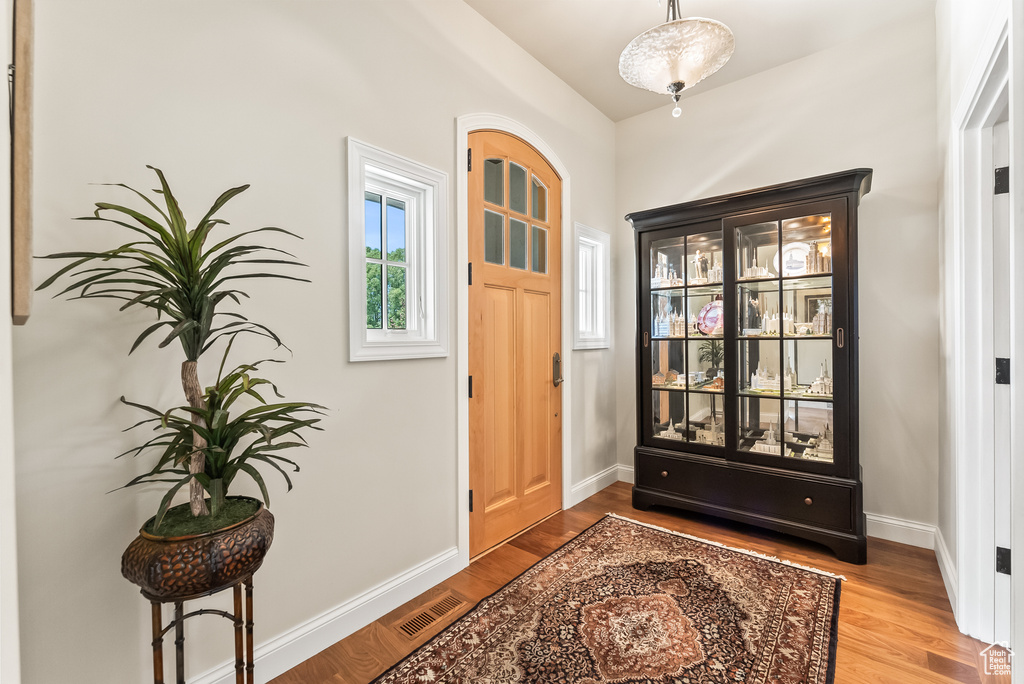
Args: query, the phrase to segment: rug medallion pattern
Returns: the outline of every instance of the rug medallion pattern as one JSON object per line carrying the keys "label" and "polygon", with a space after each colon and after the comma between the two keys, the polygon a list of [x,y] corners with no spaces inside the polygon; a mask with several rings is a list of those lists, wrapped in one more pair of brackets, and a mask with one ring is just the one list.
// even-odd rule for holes
{"label": "rug medallion pattern", "polygon": [[673,684],[705,684],[735,682],[746,684],[827,684],[833,680],[839,578],[722,547],[609,515],[522,574],[376,680],[376,684],[472,683],[477,684],[545,683],[550,684],[658,683]]}

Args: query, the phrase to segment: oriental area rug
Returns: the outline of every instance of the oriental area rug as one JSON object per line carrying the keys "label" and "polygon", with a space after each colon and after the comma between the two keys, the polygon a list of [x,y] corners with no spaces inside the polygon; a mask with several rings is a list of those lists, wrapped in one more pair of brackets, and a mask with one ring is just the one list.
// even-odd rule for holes
{"label": "oriental area rug", "polygon": [[737,550],[610,514],[516,578],[378,678],[373,684],[506,684],[519,683],[570,684],[641,683],[690,684],[829,684],[833,683],[841,577]]}

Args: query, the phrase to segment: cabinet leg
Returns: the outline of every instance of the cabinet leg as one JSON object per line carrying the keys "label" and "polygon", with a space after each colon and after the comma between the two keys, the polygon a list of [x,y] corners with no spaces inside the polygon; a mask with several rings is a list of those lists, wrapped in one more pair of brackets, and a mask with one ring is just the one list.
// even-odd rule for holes
{"label": "cabinet leg", "polygon": [[164,684],[163,675],[163,650],[162,627],[161,602],[155,601],[151,601],[152,611],[152,627],[153,639],[152,643],[153,653],[154,679],[154,684]]}
{"label": "cabinet leg", "polygon": [[848,563],[862,565],[867,563],[867,558],[866,537],[855,541],[844,541],[836,542],[830,545],[833,551],[840,560]]}
{"label": "cabinet leg", "polygon": [[653,506],[643,496],[638,494],[634,487],[632,494],[632,505],[634,509],[642,511],[648,511]]}

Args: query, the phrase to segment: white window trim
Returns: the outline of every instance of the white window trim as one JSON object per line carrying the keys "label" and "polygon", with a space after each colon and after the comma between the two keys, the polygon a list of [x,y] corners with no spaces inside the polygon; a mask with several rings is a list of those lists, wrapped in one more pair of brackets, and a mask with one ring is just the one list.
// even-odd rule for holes
{"label": "white window trim", "polygon": [[[611,277],[610,256],[610,235],[604,232],[577,222],[575,226],[574,273],[574,350],[610,348],[611,312],[611,302],[610,281]],[[598,321],[595,331],[585,331],[581,330],[584,314],[580,294],[585,285],[582,281],[584,276],[580,267],[580,255],[585,250],[592,250],[594,254],[593,291],[590,316]]]}
{"label": "white window trim", "polygon": [[[447,253],[447,174],[349,137],[347,141],[348,169],[350,362],[448,356]],[[407,233],[406,239],[407,283],[407,329],[403,331],[366,330],[366,259],[364,198],[366,190],[406,201]],[[382,236],[382,254],[386,249],[386,236]]]}

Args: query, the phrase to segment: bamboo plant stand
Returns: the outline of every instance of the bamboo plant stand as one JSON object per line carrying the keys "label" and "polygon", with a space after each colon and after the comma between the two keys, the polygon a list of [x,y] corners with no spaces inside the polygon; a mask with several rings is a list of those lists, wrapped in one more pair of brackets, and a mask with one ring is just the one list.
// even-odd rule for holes
{"label": "bamboo plant stand", "polygon": [[[251,574],[233,583],[209,593],[172,600],[162,599],[140,592],[151,602],[152,614],[154,684],[165,684],[163,648],[164,637],[173,629],[174,635],[176,672],[174,684],[186,684],[184,669],[184,620],[201,615],[216,615],[232,621],[234,627],[236,684],[254,684],[253,629],[253,583]],[[183,612],[185,601],[206,597],[231,588],[233,595],[233,612],[210,609],[202,609],[187,613]],[[163,626],[162,607],[164,603],[174,603],[174,619],[167,625]],[[245,635],[243,648],[243,625]],[[243,610],[243,588],[245,597]]]}

